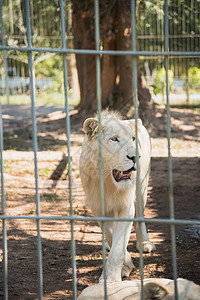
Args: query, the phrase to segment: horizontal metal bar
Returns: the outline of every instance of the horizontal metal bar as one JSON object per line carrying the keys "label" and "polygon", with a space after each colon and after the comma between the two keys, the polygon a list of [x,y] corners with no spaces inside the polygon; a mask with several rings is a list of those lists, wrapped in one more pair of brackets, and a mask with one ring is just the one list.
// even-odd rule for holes
{"label": "horizontal metal bar", "polygon": [[36,220],[40,219],[41,220],[54,220],[73,221],[71,220],[78,221],[120,221],[125,222],[123,221],[131,222],[135,222],[156,223],[168,224],[183,225],[200,225],[200,220],[194,220],[174,219],[165,219],[153,218],[155,219],[147,218],[124,218],[104,217],[84,217],[66,216],[36,216],[38,215],[32,216],[26,216],[22,215],[14,216],[9,215],[9,216],[4,215],[0,215],[0,219],[5,220],[5,219],[9,219]]}
{"label": "horizontal metal bar", "polygon": [[10,50],[14,50],[24,52],[31,52],[29,51],[36,52],[43,52],[72,54],[72,53],[77,54],[87,54],[94,55],[98,54],[103,55],[101,54],[114,55],[132,55],[147,56],[151,55],[156,56],[200,56],[200,51],[189,51],[191,52],[186,51],[180,52],[182,51],[133,51],[129,50],[131,51],[104,50],[100,50],[82,49],[75,49],[55,48],[47,48],[27,47],[18,47],[6,46],[0,45],[0,50],[5,50],[9,51]]}
{"label": "horizontal metal bar", "polygon": [[[187,38],[199,38],[200,36],[200,34],[183,34],[177,35],[173,34],[175,35],[170,34],[168,38],[170,39]],[[139,35],[138,34],[137,39],[143,40],[141,39],[150,39],[148,40],[156,39],[160,39],[163,43],[164,37],[163,35]],[[13,38],[15,37],[14,35]]]}

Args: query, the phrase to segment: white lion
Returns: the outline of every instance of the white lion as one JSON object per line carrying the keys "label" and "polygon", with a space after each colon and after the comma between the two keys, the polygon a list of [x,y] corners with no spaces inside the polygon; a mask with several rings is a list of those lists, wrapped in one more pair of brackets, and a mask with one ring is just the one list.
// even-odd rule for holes
{"label": "white lion", "polygon": [[[144,279],[144,300],[175,300],[174,289],[174,281],[169,279],[153,278],[149,279]],[[107,284],[107,300],[120,300],[124,299],[135,300],[141,300],[141,284],[140,280],[133,280],[131,281],[125,281],[110,283]],[[178,293],[178,300],[200,300],[200,286],[192,282],[185,279],[179,278],[177,279]],[[82,291],[77,300],[104,300],[104,283],[99,283],[88,287]]]}
{"label": "white lion", "polygon": [[[105,111],[101,115],[102,137],[103,175],[104,199],[104,208],[106,217],[130,218],[137,217],[136,200],[136,168],[137,170],[136,153],[135,120],[122,120],[118,113]],[[82,185],[86,195],[86,201],[95,216],[101,216],[99,161],[98,122],[97,118],[90,118],[85,120],[83,125],[83,129],[86,134],[83,144],[80,159],[80,174]],[[105,222],[105,233],[108,244],[110,248],[110,252],[106,264],[106,279],[109,281],[120,281],[122,276],[128,276],[133,268],[131,257],[127,250],[132,224],[131,222],[113,221],[115,222]],[[149,176],[151,151],[150,140],[149,136],[140,119],[137,120],[138,134],[139,162],[140,169],[139,180],[141,199],[143,205],[142,210],[143,214],[147,198],[147,187]],[[142,223],[141,230],[141,237],[143,252],[150,252],[155,249],[154,244],[149,241],[144,222]],[[139,230],[137,222],[135,225],[137,240],[139,242]],[[140,246],[137,241],[137,249]]]}

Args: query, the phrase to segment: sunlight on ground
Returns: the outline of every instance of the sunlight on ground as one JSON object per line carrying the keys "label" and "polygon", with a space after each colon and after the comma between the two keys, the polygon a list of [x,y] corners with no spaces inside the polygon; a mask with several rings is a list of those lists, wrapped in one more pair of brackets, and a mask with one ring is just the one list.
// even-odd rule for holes
{"label": "sunlight on ground", "polygon": [[[180,139],[172,138],[170,143],[171,145],[171,156],[174,157],[200,157],[200,142],[198,141],[189,141]],[[152,157],[167,157],[168,155],[168,142],[166,138],[153,138],[151,139],[152,147]]]}
{"label": "sunlight on ground", "polygon": [[[43,151],[37,152],[40,201],[41,214],[47,216],[70,216],[70,211],[67,157],[64,114],[62,108],[57,107],[58,111],[52,105],[44,107],[37,106],[38,119],[38,135],[39,145]],[[26,114],[30,109],[30,104],[23,111],[19,109],[17,117],[7,111],[3,113],[5,151],[3,152],[4,164],[4,174],[6,198],[6,214],[11,215],[35,216],[36,212],[34,165],[30,119]],[[199,189],[198,164],[200,153],[199,126],[200,126],[199,113],[191,110],[173,110],[172,125],[171,154],[173,158],[174,193],[176,204],[178,200],[178,217],[198,218],[197,210]],[[44,278],[44,300],[56,298],[58,299],[70,298],[72,294],[72,274],[70,248],[71,244],[71,225],[69,221],[49,220],[41,220],[41,234],[43,250]],[[152,168],[148,190],[148,200],[145,214],[145,218],[169,218],[168,209],[168,177],[166,125],[163,110],[160,110],[157,115],[158,126],[157,131],[152,139]],[[102,240],[101,229],[97,222],[91,221],[74,221],[74,235],[76,242],[77,284],[79,292],[85,286],[97,282],[102,270]],[[7,222],[9,263],[11,270],[10,276],[17,272],[25,272],[27,282],[22,284],[26,287],[36,279],[35,272],[36,267],[32,266],[31,273],[24,266],[29,258],[30,264],[36,264],[35,257],[31,257],[36,249],[37,223],[33,220],[13,220]],[[154,277],[171,276],[171,243],[167,225],[148,223],[147,226],[150,240],[156,244],[157,250],[151,254],[144,254],[144,277]],[[78,164],[82,142],[84,137],[80,130],[82,123],[72,128],[71,139],[73,212],[75,216],[93,216],[85,203],[85,195],[82,188],[78,168]],[[187,232],[183,227],[177,242],[177,250],[179,267],[178,276],[194,276],[189,267],[191,259],[197,261],[198,251],[193,247],[192,236],[194,232],[199,234],[198,227],[186,227],[192,230]],[[139,263],[139,254],[136,249],[136,235],[133,226],[128,249],[132,255],[135,268],[129,279],[136,279],[140,278]],[[35,296],[34,291],[29,291],[30,298]],[[52,284],[56,284],[56,288],[52,290]],[[0,250],[0,260],[3,255]],[[26,120],[22,117],[26,115]],[[62,164],[64,160],[64,168]]]}
{"label": "sunlight on ground", "polygon": [[[41,93],[35,96],[35,103],[37,103],[43,105],[47,104],[60,105],[64,106],[65,104],[65,102],[64,93],[55,93],[41,92]],[[24,95],[10,95],[9,98],[9,103],[12,104],[22,105],[31,103],[31,99],[30,95],[26,94],[22,94]],[[69,96],[68,99],[69,105],[72,106],[76,106],[80,103],[80,99],[73,99],[73,98]],[[8,100],[6,95],[2,95],[4,96],[1,96],[1,104],[8,104]]]}

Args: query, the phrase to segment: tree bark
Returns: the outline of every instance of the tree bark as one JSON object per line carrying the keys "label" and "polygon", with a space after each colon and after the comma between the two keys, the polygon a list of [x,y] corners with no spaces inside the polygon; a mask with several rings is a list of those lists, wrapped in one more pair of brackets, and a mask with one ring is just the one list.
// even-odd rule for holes
{"label": "tree bark", "polygon": [[[116,107],[121,109],[128,104],[128,106],[133,105],[133,95],[135,92],[133,89],[133,61],[132,56],[128,55],[118,56],[119,68],[119,82],[117,103]],[[132,44],[131,21],[131,10],[130,3],[125,1],[122,4],[119,0],[117,24],[117,49],[127,51],[132,49]],[[137,90],[139,105],[139,116],[143,121],[143,122],[147,128],[153,119],[154,115],[154,103],[152,99],[151,94],[147,86],[145,78],[140,71],[140,66],[139,57],[137,57]],[[138,44],[136,40],[137,49],[138,48]]]}
{"label": "tree bark", "polygon": [[[78,0],[72,1],[73,17],[73,25],[74,45],[75,49],[95,49],[95,38],[94,15],[94,8],[93,1],[88,1],[87,8],[84,3]],[[80,95],[81,99],[80,108],[89,111],[96,109],[96,62],[95,55],[83,54],[76,54],[76,62],[78,73],[79,82],[80,90]]]}
{"label": "tree bark", "polygon": [[[133,87],[132,56],[128,55],[103,55],[101,58],[101,78],[102,106],[104,107],[108,105],[113,106],[123,112],[125,106],[133,106]],[[114,0],[112,1],[100,1],[100,35],[102,44],[104,50],[123,50],[127,51],[132,49],[131,16],[131,7],[129,1]],[[85,1],[73,0],[73,21],[74,47],[78,49],[95,49],[94,5],[92,0]],[[95,110],[97,106],[96,101],[96,62],[95,55],[83,55],[77,54],[76,58],[79,80],[81,99],[81,103],[80,108],[88,111]],[[140,71],[138,57],[137,62],[138,100],[139,100],[139,115],[147,127],[154,117],[154,104],[144,77]]]}
{"label": "tree bark", "polygon": [[[102,56],[101,67],[101,74],[102,94],[102,106],[104,107],[108,105],[113,105],[114,101],[114,94],[116,87],[117,66],[116,64],[117,62],[116,57],[113,55],[104,55]],[[113,34],[108,31],[104,35],[102,39],[104,47],[104,50],[108,50],[115,49],[115,36],[113,36]]]}
{"label": "tree bark", "polygon": [[[83,3],[80,1],[73,0],[73,23],[74,45],[75,49],[95,49],[95,36],[94,13],[94,8],[93,1],[88,0],[86,9]],[[96,110],[97,106],[96,91],[96,56],[87,54],[76,54],[76,60],[80,89],[80,94],[81,98],[80,109],[83,109],[87,111],[91,111]],[[104,55],[101,59],[101,98],[103,107],[107,106],[112,100],[116,82],[116,56]],[[102,42],[105,50],[115,49],[115,36],[111,29],[113,21],[113,17],[110,17],[108,23],[104,20],[101,30]]]}
{"label": "tree bark", "polygon": [[150,92],[147,86],[147,84],[144,75],[142,75],[139,69],[139,59],[138,57],[137,64],[137,77],[138,91],[139,111],[139,115],[143,122],[146,128],[147,127],[148,128],[153,120],[155,115],[155,104],[153,100]]}
{"label": "tree bark", "polygon": [[[132,57],[129,55],[120,55],[116,58],[118,58],[118,67],[119,77],[118,92],[118,96],[116,100],[116,107],[121,107],[121,108],[133,99],[133,88],[132,65]],[[121,50],[126,51],[131,50],[132,46],[131,37],[131,9],[129,1],[123,1],[118,0],[117,13],[116,27],[117,37],[117,50]]]}

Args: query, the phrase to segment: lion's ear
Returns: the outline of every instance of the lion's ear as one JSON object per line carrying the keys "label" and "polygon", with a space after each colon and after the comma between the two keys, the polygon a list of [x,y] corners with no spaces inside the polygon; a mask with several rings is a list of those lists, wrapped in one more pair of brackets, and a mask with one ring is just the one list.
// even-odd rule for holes
{"label": "lion's ear", "polygon": [[89,140],[90,139],[96,135],[98,134],[98,120],[94,118],[89,118],[85,120],[83,125],[83,129],[87,136]]}
{"label": "lion's ear", "polygon": [[142,120],[138,118],[137,121],[137,126],[140,127],[143,125]]}
{"label": "lion's ear", "polygon": [[162,285],[155,282],[150,282],[144,285],[144,298],[147,300],[160,300],[165,299],[163,298],[169,294],[169,293],[167,289]]}
{"label": "lion's ear", "polygon": [[[129,126],[131,126],[132,130],[135,131],[135,119],[130,119],[132,120],[127,120],[124,122],[128,122]],[[143,124],[141,119],[137,119],[137,126],[139,131],[140,129],[141,128]]]}

